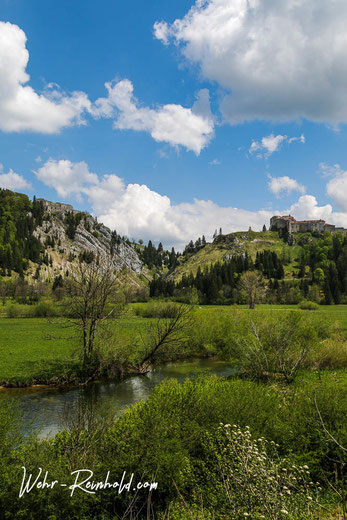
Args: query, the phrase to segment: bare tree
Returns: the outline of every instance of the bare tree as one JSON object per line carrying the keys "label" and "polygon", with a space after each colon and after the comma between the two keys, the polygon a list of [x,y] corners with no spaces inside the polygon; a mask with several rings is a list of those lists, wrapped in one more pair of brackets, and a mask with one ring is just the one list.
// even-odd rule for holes
{"label": "bare tree", "polygon": [[101,326],[107,319],[112,317],[115,313],[116,307],[108,305],[111,298],[115,293],[117,286],[117,275],[111,262],[103,258],[97,258],[90,263],[79,262],[71,271],[70,275],[66,283],[66,287],[69,298],[68,319],[69,323],[80,331],[82,338],[82,352],[84,365],[90,362],[95,351],[97,334]]}
{"label": "bare tree", "polygon": [[250,309],[254,309],[256,304],[259,300],[264,291],[264,287],[262,275],[259,271],[247,271],[242,273],[239,284],[240,289],[246,292]]}
{"label": "bare tree", "polygon": [[192,309],[190,305],[184,304],[168,304],[166,307],[166,317],[158,318],[156,322],[149,327],[146,338],[141,337],[144,348],[143,354],[140,362],[133,368],[140,373],[147,373],[150,365],[162,351],[164,347],[181,347],[186,340],[185,334],[189,329],[192,322],[191,316]]}

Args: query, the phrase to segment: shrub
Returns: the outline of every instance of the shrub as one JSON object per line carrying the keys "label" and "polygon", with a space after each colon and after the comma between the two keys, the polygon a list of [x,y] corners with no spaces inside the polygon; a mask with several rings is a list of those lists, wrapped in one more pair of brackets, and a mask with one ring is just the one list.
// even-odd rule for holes
{"label": "shrub", "polygon": [[38,304],[32,307],[31,307],[30,311],[31,317],[52,317],[56,316],[56,313],[54,308],[52,304],[47,302],[39,302]]}
{"label": "shrub", "polygon": [[302,300],[298,305],[299,308],[303,310],[315,310],[319,309],[319,305],[315,302],[306,300]]}
{"label": "shrub", "polygon": [[6,311],[6,314],[8,318],[17,318],[21,315],[21,311],[19,307],[17,305],[13,305],[13,304],[9,306]]}
{"label": "shrub", "polygon": [[219,512],[227,514],[236,520],[247,517],[260,519],[275,520],[282,518],[295,519],[299,518],[304,519],[314,518],[314,512],[310,511],[312,504],[318,500],[318,492],[317,485],[310,481],[307,465],[298,467],[279,457],[277,451],[277,446],[274,441],[270,442],[263,437],[256,439],[252,437],[250,427],[241,428],[236,425],[225,424],[221,423],[217,431],[208,434],[203,459],[208,462],[208,472],[205,463],[206,481],[210,483],[207,492],[211,493],[211,486],[215,495],[206,507],[210,508],[214,501]]}
{"label": "shrub", "polygon": [[170,302],[154,302],[156,303],[150,302],[152,303],[142,306],[137,306],[135,309],[135,313],[139,316],[146,318],[173,318],[176,314],[177,304]]}
{"label": "shrub", "polygon": [[305,365],[305,366],[319,370],[330,369],[338,369],[347,367],[347,342],[342,336],[336,335],[335,337],[326,339],[319,344],[310,354]]}
{"label": "shrub", "polygon": [[312,322],[304,315],[294,311],[280,313],[273,313],[263,312],[239,318],[230,346],[229,358],[245,375],[258,380],[281,375],[288,384],[293,381],[312,347],[318,343],[319,337]]}

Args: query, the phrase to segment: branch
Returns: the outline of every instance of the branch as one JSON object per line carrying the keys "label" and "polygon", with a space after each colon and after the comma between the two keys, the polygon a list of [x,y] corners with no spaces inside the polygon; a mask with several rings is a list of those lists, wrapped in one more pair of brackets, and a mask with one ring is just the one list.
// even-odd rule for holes
{"label": "branch", "polygon": [[317,396],[314,396],[314,400],[317,412],[319,416],[321,425],[322,425],[324,431],[339,448],[344,451],[347,452],[347,449],[342,446],[333,436],[327,429],[325,425],[321,414],[317,404],[316,397]]}

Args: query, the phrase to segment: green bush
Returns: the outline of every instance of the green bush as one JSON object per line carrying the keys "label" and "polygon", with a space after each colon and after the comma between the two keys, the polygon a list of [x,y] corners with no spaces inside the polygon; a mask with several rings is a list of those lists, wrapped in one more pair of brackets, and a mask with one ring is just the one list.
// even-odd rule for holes
{"label": "green bush", "polygon": [[298,304],[298,307],[303,310],[315,310],[319,309],[319,307],[318,303],[312,301],[304,300]]}
{"label": "green bush", "polygon": [[282,517],[295,520],[300,517],[302,520],[316,517],[315,512],[312,507],[313,501],[317,501],[319,495],[318,486],[310,481],[308,467],[298,467],[278,456],[276,444],[262,437],[256,439],[252,436],[250,427],[241,428],[237,425],[221,424],[217,430],[208,434],[205,446],[204,461],[201,466],[205,469],[206,480],[209,486],[202,485],[202,490],[206,491],[203,495],[205,499],[205,507],[212,511],[216,508],[220,512],[230,516],[236,520],[247,517],[256,518],[265,518],[269,520],[276,520]]}
{"label": "green bush", "polygon": [[20,308],[16,305],[11,304],[11,305],[8,306],[6,310],[6,314],[8,318],[17,318],[21,316],[21,312]]}
{"label": "green bush", "polygon": [[35,305],[28,309],[29,313],[28,314],[30,313],[30,317],[40,318],[41,317],[47,318],[48,317],[52,317],[56,316],[56,312],[53,305],[50,303],[41,301],[36,305]]}
{"label": "green bush", "polygon": [[317,370],[332,369],[341,369],[347,367],[347,341],[340,335],[335,335],[334,337],[325,339],[316,348],[312,350],[305,364],[306,367],[313,368]]}
{"label": "green bush", "polygon": [[177,304],[170,302],[152,302],[148,304],[143,306],[135,306],[135,314],[144,318],[171,318],[175,316],[176,312]]}
{"label": "green bush", "polygon": [[303,363],[311,350],[320,340],[319,334],[323,334],[325,330],[323,326],[318,335],[314,322],[303,314],[293,311],[282,312],[279,319],[278,313],[262,312],[238,315],[234,321],[233,332],[226,355],[235,366],[245,375],[257,380],[265,380],[275,377],[281,377],[288,383],[294,381]]}

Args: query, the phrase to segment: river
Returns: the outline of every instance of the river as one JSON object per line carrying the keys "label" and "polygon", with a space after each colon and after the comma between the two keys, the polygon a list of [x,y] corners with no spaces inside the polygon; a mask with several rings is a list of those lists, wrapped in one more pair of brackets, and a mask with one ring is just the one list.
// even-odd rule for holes
{"label": "river", "polygon": [[170,378],[175,378],[180,382],[203,374],[207,375],[216,374],[220,376],[230,376],[234,371],[226,362],[216,359],[207,358],[201,359],[186,360],[162,365],[155,368],[145,376],[132,376],[119,381],[98,381],[83,387],[46,388],[34,387],[15,389],[5,389],[0,392],[0,407],[1,399],[14,398],[18,399],[20,408],[24,415],[24,427],[25,431],[31,430],[41,438],[51,437],[64,428],[68,414],[80,404],[86,404],[91,403],[99,409],[104,409],[117,415],[126,409],[130,405],[147,398],[155,386],[159,384],[164,380]]}

